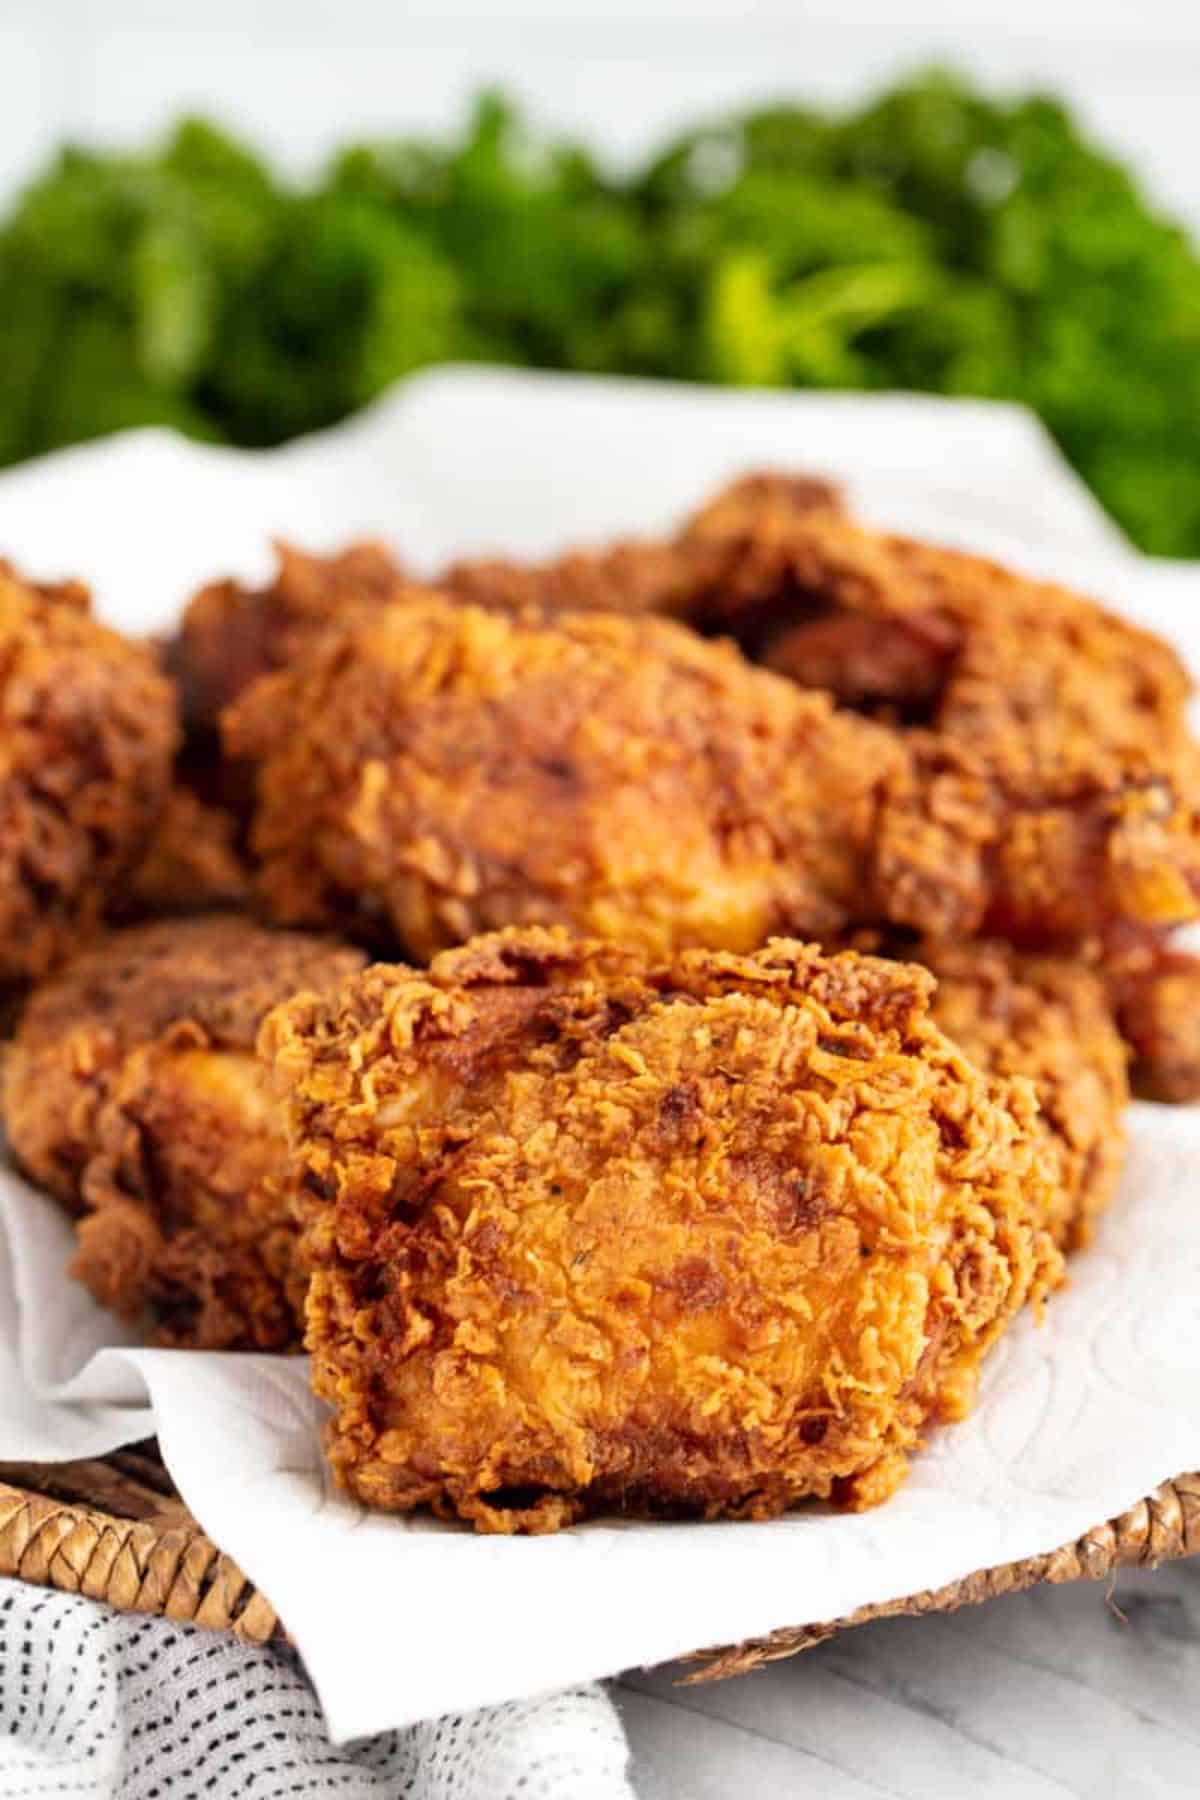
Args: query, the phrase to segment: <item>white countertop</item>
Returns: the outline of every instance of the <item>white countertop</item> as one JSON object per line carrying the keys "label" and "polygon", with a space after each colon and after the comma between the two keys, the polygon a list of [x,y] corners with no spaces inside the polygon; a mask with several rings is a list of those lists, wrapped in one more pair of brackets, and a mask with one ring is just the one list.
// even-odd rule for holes
{"label": "white countertop", "polygon": [[975,1800],[1064,1800],[1068,1797],[1133,1800],[1195,1794],[1200,1788],[1200,1558],[1152,1572],[1125,1571],[1114,1584],[1088,1583],[1040,1588],[951,1614],[865,1625],[802,1655],[738,1679],[691,1688],[678,1686],[679,1668],[625,1677],[615,1692],[633,1748],[633,1778],[640,1800],[878,1800]]}

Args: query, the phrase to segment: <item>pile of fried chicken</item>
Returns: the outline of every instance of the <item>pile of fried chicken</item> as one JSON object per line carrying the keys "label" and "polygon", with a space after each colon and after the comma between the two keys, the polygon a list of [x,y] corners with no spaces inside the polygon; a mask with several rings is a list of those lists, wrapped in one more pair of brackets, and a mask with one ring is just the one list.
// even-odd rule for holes
{"label": "pile of fried chicken", "polygon": [[1087,599],[966,555],[867,529],[822,479],[767,473],[734,481],[665,541],[632,541],[543,564],[460,562],[423,585],[374,543],[317,558],[286,547],[265,589],[220,582],[195,595],[168,646],[133,643],[94,621],[82,586],[39,586],[0,564],[0,971],[17,1017],[4,1062],[4,1120],[18,1166],[75,1218],[75,1273],[99,1300],[176,1348],[309,1350],[336,1477],[369,1506],[432,1510],[489,1531],[548,1531],[596,1513],[769,1517],[807,1497],[862,1508],[892,1493],[929,1429],[968,1411],[982,1358],[1011,1320],[1052,1293],[1114,1192],[1129,1091],[1180,1102],[1200,1095],[1200,969],[1173,935],[1200,915],[1200,752],[1185,722],[1190,682],[1170,647]]}

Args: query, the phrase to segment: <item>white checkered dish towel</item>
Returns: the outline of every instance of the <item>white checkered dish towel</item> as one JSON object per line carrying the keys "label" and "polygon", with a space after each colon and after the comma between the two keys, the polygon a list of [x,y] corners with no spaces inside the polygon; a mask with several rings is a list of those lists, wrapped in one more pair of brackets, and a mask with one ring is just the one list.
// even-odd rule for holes
{"label": "white checkered dish towel", "polygon": [[[614,1706],[601,1686],[589,1686],[431,1722],[338,1747],[330,1744],[319,1707],[297,1659],[286,1648],[250,1648],[208,1631],[135,1615],[13,1581],[0,1581],[0,1800],[216,1800],[245,1795],[259,1800],[526,1800],[634,1800],[627,1778],[628,1747]],[[403,1681],[404,1656],[420,1652],[404,1639],[404,1620],[393,1623],[397,1684]]]}

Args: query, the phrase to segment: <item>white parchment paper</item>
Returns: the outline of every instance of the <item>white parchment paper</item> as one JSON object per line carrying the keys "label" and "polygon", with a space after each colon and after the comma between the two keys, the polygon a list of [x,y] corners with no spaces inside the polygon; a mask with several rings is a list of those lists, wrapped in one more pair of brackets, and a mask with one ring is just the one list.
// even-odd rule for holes
{"label": "white parchment paper", "polygon": [[[72,1230],[52,1204],[0,1168],[0,1460],[90,1456],[156,1430],[178,1488],[202,1524],[270,1597],[299,1646],[338,1739],[529,1694],[939,1585],[984,1566],[1047,1550],[1121,1510],[1171,1475],[1200,1466],[1200,1109],[1133,1108],[1131,1155],[1115,1206],[1040,1326],[1022,1318],[992,1357],[974,1417],[934,1438],[903,1491],[879,1511],[849,1518],[813,1509],[766,1525],[594,1523],[547,1539],[482,1539],[430,1521],[371,1516],[333,1491],[319,1455],[320,1409],[308,1393],[304,1360],[143,1351],[66,1276]],[[718,481],[749,466],[785,463],[833,472],[873,520],[989,551],[1081,585],[1172,637],[1200,671],[1200,580],[1192,566],[1140,560],[1103,518],[1032,419],[1012,408],[914,398],[755,395],[478,370],[446,370],[414,379],[354,424],[277,452],[254,455],[185,445],[167,433],[135,433],[0,476],[0,552],[42,576],[77,572],[94,582],[103,614],[129,630],[163,629],[194,584],[217,573],[262,574],[273,532],[319,548],[365,531],[386,537],[423,572],[452,555],[502,550],[534,554],[624,531],[661,529]]]}

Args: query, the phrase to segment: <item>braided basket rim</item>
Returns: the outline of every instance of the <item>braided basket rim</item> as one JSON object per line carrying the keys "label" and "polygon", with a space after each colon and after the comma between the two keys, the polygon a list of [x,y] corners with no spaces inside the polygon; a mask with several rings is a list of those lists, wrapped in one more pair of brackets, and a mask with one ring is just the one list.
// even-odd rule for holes
{"label": "braided basket rim", "polygon": [[[143,1448],[81,1463],[0,1465],[0,1574],[101,1601],[121,1611],[150,1614],[231,1634],[243,1642],[287,1641],[287,1631],[269,1601],[203,1531],[179,1499],[155,1454]],[[1103,1579],[1122,1566],[1153,1566],[1200,1552],[1200,1472],[1168,1480],[1130,1509],[1055,1550],[975,1572],[943,1587],[860,1609],[837,1619],[782,1628],[762,1637],[693,1652],[687,1682],[724,1679],[799,1653],[847,1629],[880,1618],[949,1611],[1039,1584]]]}

